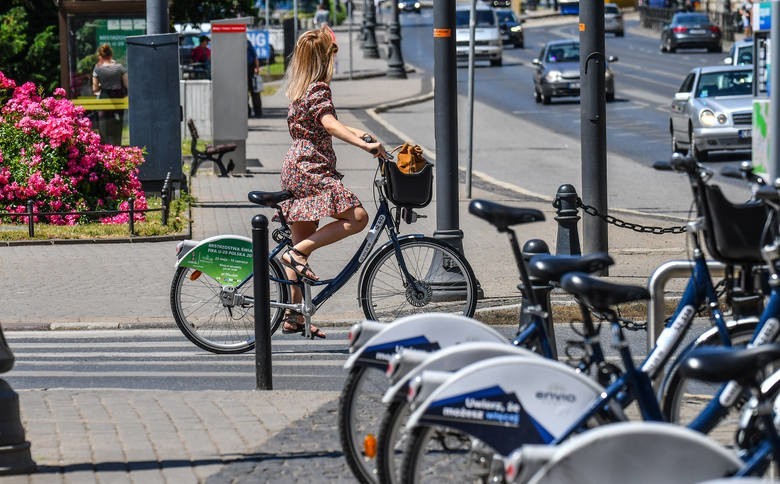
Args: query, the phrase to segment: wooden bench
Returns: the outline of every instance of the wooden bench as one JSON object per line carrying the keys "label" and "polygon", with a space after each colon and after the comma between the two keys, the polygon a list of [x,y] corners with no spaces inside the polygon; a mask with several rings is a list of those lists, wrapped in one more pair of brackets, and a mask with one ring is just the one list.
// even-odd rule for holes
{"label": "wooden bench", "polygon": [[216,165],[220,172],[219,176],[226,177],[234,168],[234,163],[232,159],[228,163],[226,167],[221,158],[226,154],[235,151],[238,146],[234,143],[215,145],[208,145],[202,151],[197,148],[197,144],[199,137],[197,129],[193,120],[189,118],[187,125],[192,139],[191,146],[191,151],[193,159],[190,172],[190,176],[195,176],[197,170],[203,162],[210,161]]}

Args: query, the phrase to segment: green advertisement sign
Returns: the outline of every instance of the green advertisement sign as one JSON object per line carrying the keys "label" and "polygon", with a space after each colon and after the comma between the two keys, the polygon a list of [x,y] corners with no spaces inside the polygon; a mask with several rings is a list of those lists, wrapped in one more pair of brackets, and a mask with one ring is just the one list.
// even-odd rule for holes
{"label": "green advertisement sign", "polygon": [[201,271],[211,277],[224,286],[236,286],[252,274],[253,268],[252,245],[251,239],[238,236],[218,236],[202,242],[183,257],[179,265]]}
{"label": "green advertisement sign", "polygon": [[139,18],[118,18],[114,19],[101,19],[95,20],[96,28],[96,45],[109,44],[113,51],[113,57],[118,62],[126,65],[126,37],[130,36],[143,35],[146,33],[146,20]]}

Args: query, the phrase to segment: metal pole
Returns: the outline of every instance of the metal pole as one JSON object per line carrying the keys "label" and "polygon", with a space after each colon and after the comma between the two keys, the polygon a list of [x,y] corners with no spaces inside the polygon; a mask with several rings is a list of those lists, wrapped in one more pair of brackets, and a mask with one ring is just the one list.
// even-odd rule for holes
{"label": "metal pole", "polygon": [[436,190],[437,204],[436,208],[437,226],[434,236],[453,246],[462,253],[462,243],[463,233],[459,228],[458,195],[458,161],[457,92],[457,72],[455,38],[455,0],[440,0],[433,3],[434,37],[434,80],[436,88],[434,92],[434,122],[436,154]]}
{"label": "metal pole", "polygon": [[466,197],[471,199],[473,157],[473,132],[474,84],[475,40],[476,18],[476,0],[472,0],[470,9],[469,32],[468,84],[468,99],[467,122],[468,135],[467,136],[467,165],[465,177],[465,183]]}
{"label": "metal pole", "polygon": [[169,32],[169,25],[167,5],[167,0],[146,0],[146,34],[161,34]]}
{"label": "metal pole", "polygon": [[352,0],[347,3],[348,17],[348,46],[349,68],[349,72],[348,74],[349,80],[353,80],[353,37],[352,33],[353,21],[353,0]]}
{"label": "metal pole", "polygon": [[388,61],[387,77],[392,78],[404,79],[407,77],[405,69],[405,65],[401,50],[401,31],[399,17],[398,3],[395,0],[391,2],[392,7],[391,14],[391,21],[388,27],[388,36],[387,36],[389,52]]}
{"label": "metal pole", "polygon": [[[580,2],[580,63],[581,85],[581,158],[582,195],[584,203],[595,207],[602,215],[607,213],[606,129],[605,74],[604,3],[592,1]],[[607,223],[599,217],[585,217],[583,227],[583,240],[586,253],[608,251]]]}
{"label": "metal pole", "polygon": [[[768,165],[770,180],[775,181],[780,175],[780,149],[777,148],[777,143],[780,142],[780,109],[778,105],[780,98],[778,91],[773,84],[777,84],[780,77],[780,48],[774,45],[774,40],[769,45],[771,62],[769,79],[767,83],[767,88],[770,98],[770,134],[769,139],[770,161]],[[773,0],[771,6],[771,18],[770,39],[780,39],[780,0]],[[753,15],[757,15],[759,6],[754,3],[753,10]],[[754,85],[758,82],[754,77]]]}
{"label": "metal pole", "polygon": [[255,352],[256,390],[273,390],[272,375],[270,319],[270,312],[269,303],[270,295],[268,273],[269,275],[268,250],[268,220],[264,215],[260,214],[254,216],[251,222],[252,226],[253,263],[254,302]]}
{"label": "metal pole", "polygon": [[297,42],[298,36],[298,2],[297,0],[293,0],[293,33],[294,39],[293,44],[294,46]]}
{"label": "metal pole", "polygon": [[269,5],[271,0],[265,0],[265,13],[264,17],[265,23],[265,28],[268,29],[270,28],[270,14]]}
{"label": "metal pole", "polygon": [[365,17],[365,37],[363,45],[363,50],[364,58],[379,58],[379,55],[375,32],[376,22],[376,6],[373,0],[367,0],[367,9],[364,13]]}

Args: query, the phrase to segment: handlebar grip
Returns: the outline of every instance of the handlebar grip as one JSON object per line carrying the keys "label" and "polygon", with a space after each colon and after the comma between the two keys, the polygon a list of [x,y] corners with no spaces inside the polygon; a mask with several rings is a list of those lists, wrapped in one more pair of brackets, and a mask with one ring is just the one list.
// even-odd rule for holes
{"label": "handlebar grip", "polygon": [[[372,143],[376,142],[376,139],[375,139],[370,135],[366,133],[360,138],[367,143]],[[378,153],[378,149],[374,149],[370,150],[371,155],[372,154],[376,154]]]}
{"label": "handlebar grip", "polygon": [[655,161],[652,166],[655,170],[664,171],[672,171],[673,169],[670,162],[661,160],[659,161]]}
{"label": "handlebar grip", "polygon": [[780,195],[777,188],[770,186],[763,185],[759,187],[755,194],[756,198],[757,198],[766,202],[776,204],[780,202]]}
{"label": "handlebar grip", "polygon": [[743,171],[739,167],[732,165],[725,165],[721,170],[721,175],[725,177],[740,179],[743,179],[744,177]]}

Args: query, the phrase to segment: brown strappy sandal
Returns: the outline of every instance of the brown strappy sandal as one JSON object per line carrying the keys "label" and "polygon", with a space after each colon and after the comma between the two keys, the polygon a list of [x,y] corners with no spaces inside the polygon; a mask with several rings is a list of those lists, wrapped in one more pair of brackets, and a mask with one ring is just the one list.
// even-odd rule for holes
{"label": "brown strappy sandal", "polygon": [[[282,320],[282,330],[283,334],[291,334],[300,333],[305,337],[305,323],[297,320],[300,315],[292,312],[286,312]],[[311,325],[311,331],[312,339],[315,337],[326,339],[326,334],[317,327]]]}
{"label": "brown strappy sandal", "polygon": [[319,279],[310,267],[308,263],[302,263],[295,259],[292,254],[296,254],[301,257],[308,259],[309,256],[292,247],[280,257],[280,261],[283,265],[292,269],[298,277],[317,281]]}

